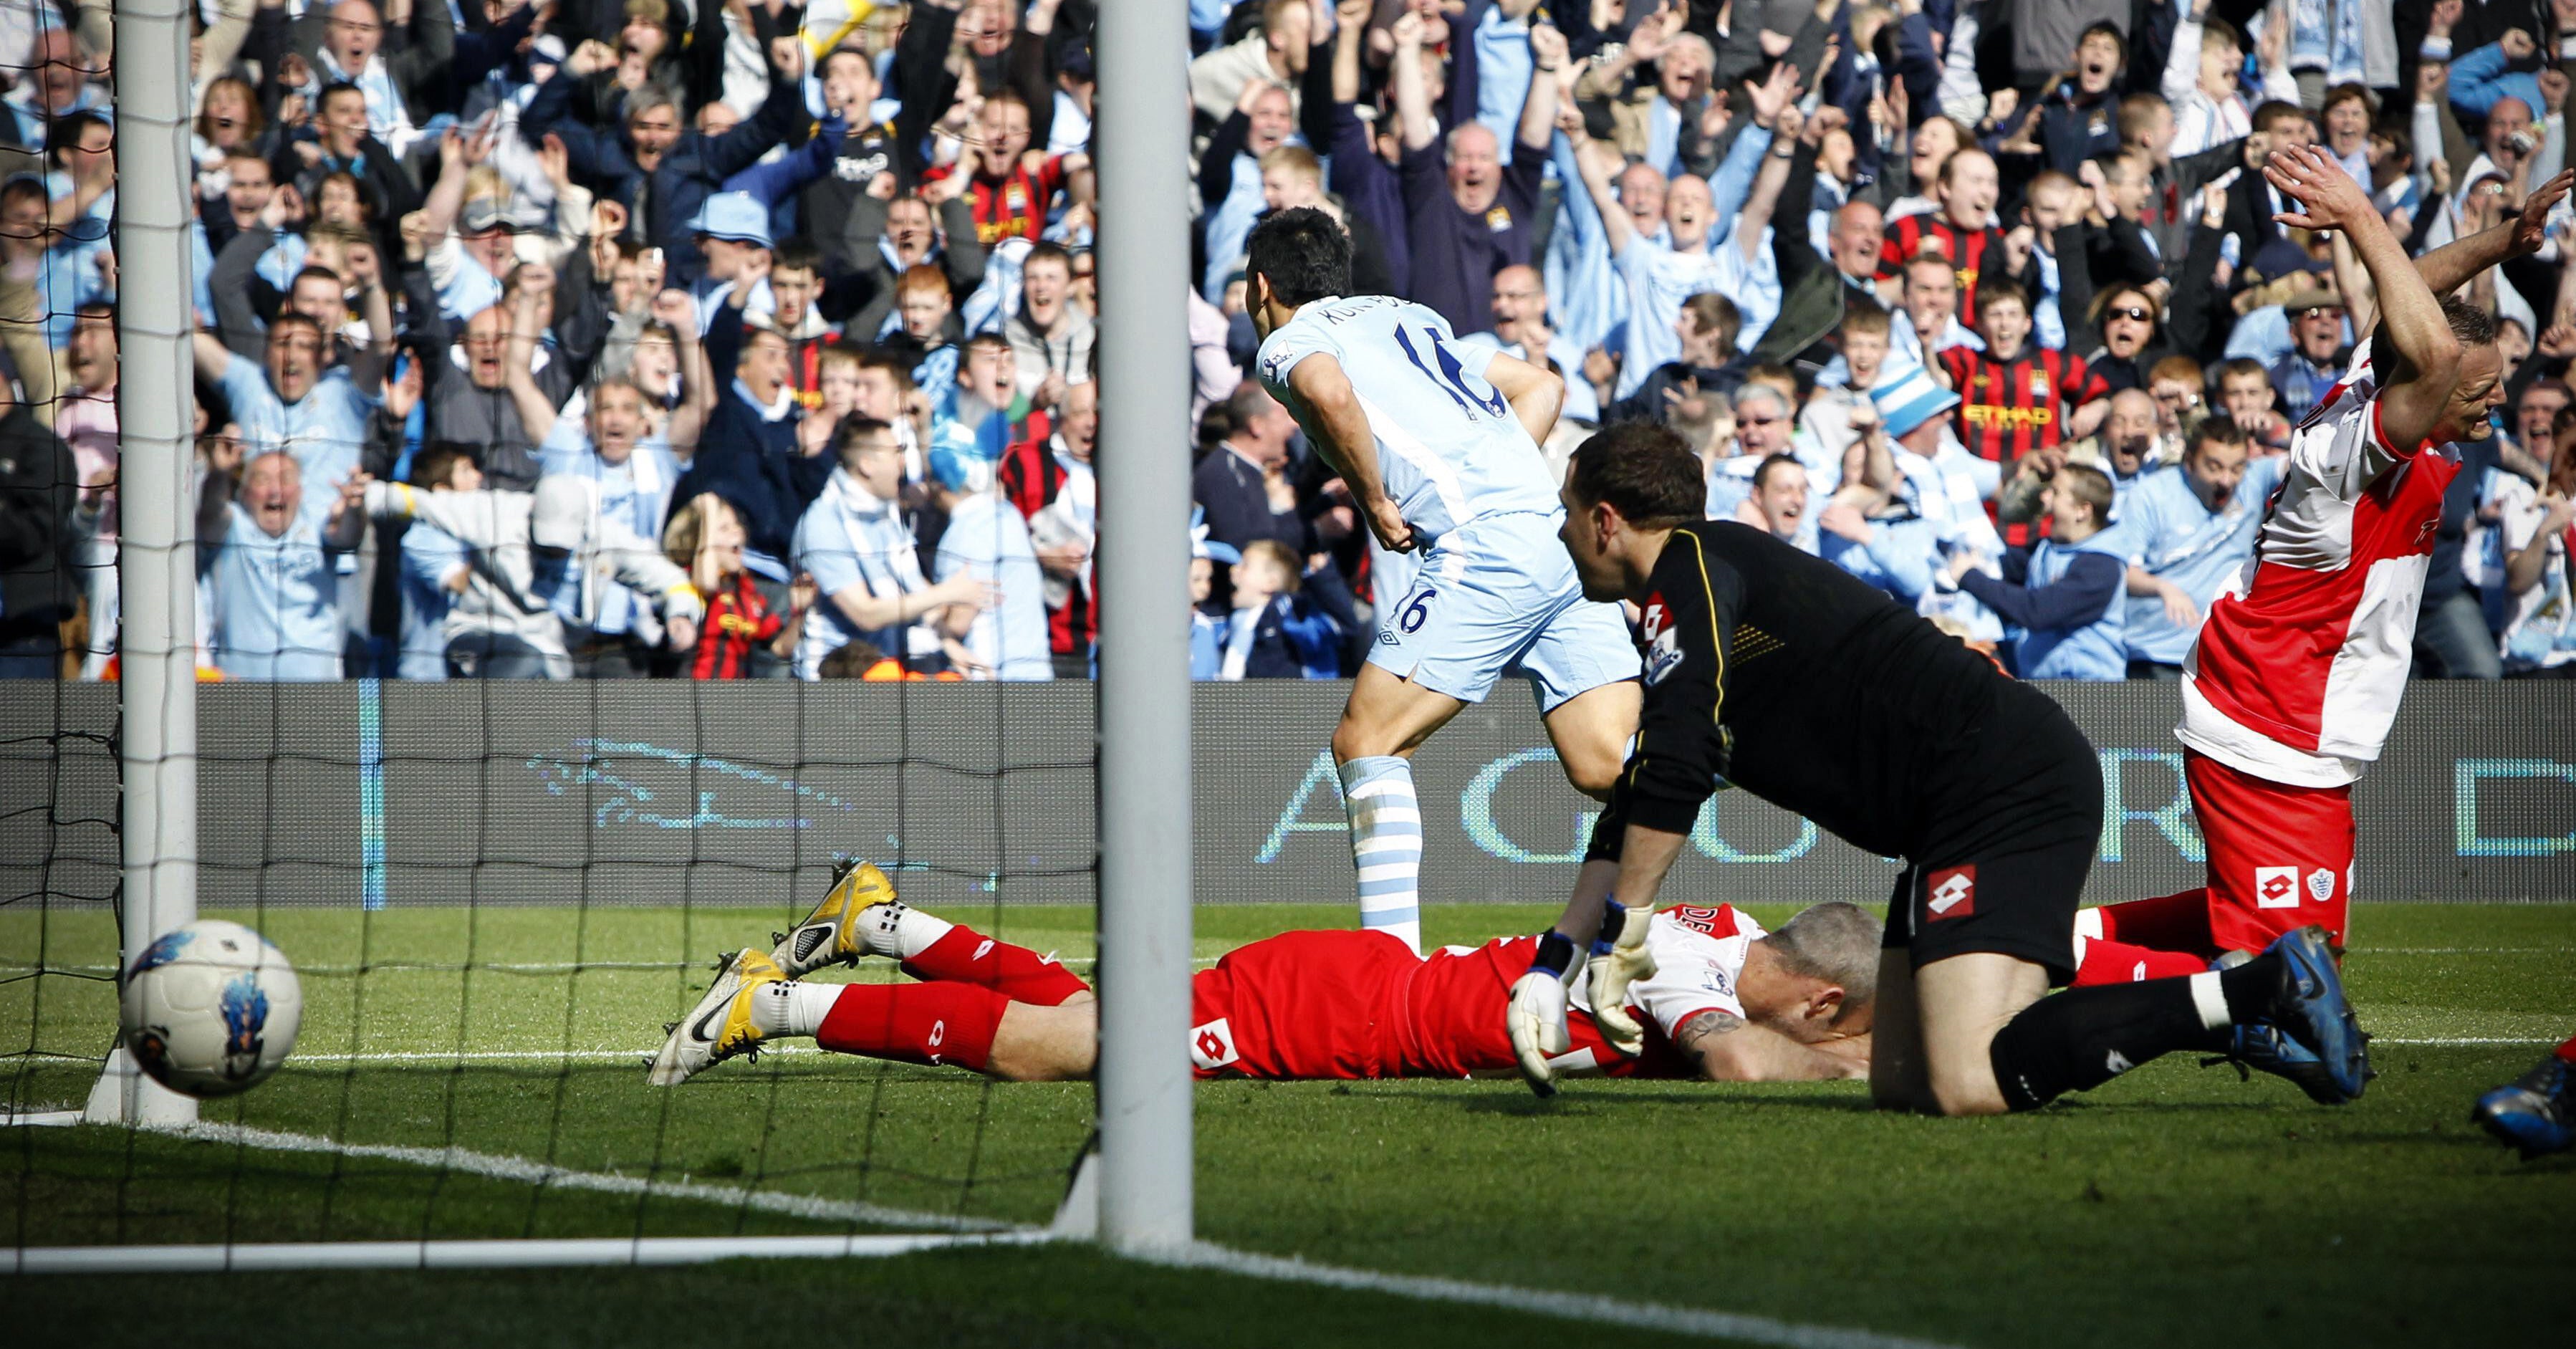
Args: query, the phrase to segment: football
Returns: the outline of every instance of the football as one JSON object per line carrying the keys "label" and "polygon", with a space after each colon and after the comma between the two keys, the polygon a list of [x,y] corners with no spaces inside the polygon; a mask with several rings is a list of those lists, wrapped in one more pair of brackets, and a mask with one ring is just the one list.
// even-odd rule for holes
{"label": "football", "polygon": [[291,1051],[300,1025],[300,982],[284,954],[257,932],[231,921],[195,920],[162,935],[139,956],[122,980],[121,1008],[124,1043],[131,1057],[155,1080],[176,1091],[199,1097],[220,1097],[248,1089],[271,1075]]}

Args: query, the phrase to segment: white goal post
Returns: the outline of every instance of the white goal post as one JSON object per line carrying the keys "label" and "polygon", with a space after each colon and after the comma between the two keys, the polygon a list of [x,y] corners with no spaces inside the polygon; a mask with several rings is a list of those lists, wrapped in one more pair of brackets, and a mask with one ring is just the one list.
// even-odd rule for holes
{"label": "white goal post", "polygon": [[[687,1262],[752,1255],[893,1254],[934,1244],[1097,1237],[1115,1251],[1172,1258],[1192,1248],[1191,1070],[1186,1048],[1192,967],[1188,621],[1190,407],[1187,0],[1114,0],[1101,6],[1097,35],[1100,326],[1116,338],[1100,348],[1103,437],[1113,445],[1099,468],[1101,652],[1098,710],[1099,928],[1102,1005],[1097,1154],[1087,1159],[1054,1228],[869,1237],[577,1241],[296,1243],[18,1249],[0,1253],[0,1273]],[[196,917],[197,617],[194,486],[190,0],[114,0],[121,445],[121,961],[127,966],[154,937]],[[143,1078],[117,1049],[83,1111],[0,1118],[3,1123],[104,1124],[183,1132],[197,1119],[197,1102]]]}

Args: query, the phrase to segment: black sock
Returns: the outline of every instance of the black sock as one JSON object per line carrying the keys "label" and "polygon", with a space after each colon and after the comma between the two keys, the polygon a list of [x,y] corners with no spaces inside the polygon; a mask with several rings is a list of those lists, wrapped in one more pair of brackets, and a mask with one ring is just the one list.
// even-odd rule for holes
{"label": "black sock", "polygon": [[2002,1094],[2013,1111],[2034,1110],[2066,1092],[2091,1089],[2136,1066],[2174,1050],[2226,1050],[2233,1029],[2208,1029],[2191,986],[2192,976],[2070,990],[2044,997],[2024,1010],[1995,1035],[1989,1055]]}
{"label": "black sock", "polygon": [[2283,971],[2280,956],[2266,954],[2219,973],[2219,979],[2231,1021],[2241,1024],[2266,1015],[2279,989]]}

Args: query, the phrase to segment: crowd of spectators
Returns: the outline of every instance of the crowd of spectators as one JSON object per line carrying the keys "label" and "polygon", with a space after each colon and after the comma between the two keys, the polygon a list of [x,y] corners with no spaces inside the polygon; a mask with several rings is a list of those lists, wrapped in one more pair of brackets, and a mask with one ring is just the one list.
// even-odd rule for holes
{"label": "crowd of spectators", "polygon": [[[1708,462],[1710,508],[1842,565],[2032,678],[2174,677],[2206,607],[2245,567],[2293,425],[2344,373],[2371,300],[2340,241],[2284,227],[2258,165],[2277,146],[2325,144],[2417,252],[2502,220],[2567,163],[2575,0],[1192,0],[1195,252],[1188,266],[1195,444],[1118,443],[1111,453],[1194,455],[1193,674],[1203,678],[1347,676],[1407,579],[1360,525],[1344,483],[1254,381],[1241,249],[1265,212],[1316,206],[1351,232],[1355,291],[1395,293],[1567,380],[1554,462],[1602,422],[1649,417],[1681,430]],[[239,679],[530,677],[1085,678],[1094,666],[1095,357],[1093,135],[1095,0],[199,0],[194,44],[200,626],[206,665]],[[1,10],[0,215],[0,671],[112,675],[117,631],[115,154],[107,0],[10,0]],[[2576,228],[2558,219],[2546,250],[2472,283],[2503,323],[2513,415],[2496,440],[2464,446],[2419,622],[2419,673],[2460,677],[2576,671],[2570,572]]]}

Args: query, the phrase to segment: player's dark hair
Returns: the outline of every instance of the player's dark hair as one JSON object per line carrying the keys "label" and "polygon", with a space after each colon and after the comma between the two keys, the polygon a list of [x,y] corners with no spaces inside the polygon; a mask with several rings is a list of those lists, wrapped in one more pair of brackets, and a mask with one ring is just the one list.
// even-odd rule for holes
{"label": "player's dark hair", "polygon": [[1320,209],[1301,207],[1270,214],[1253,229],[1246,243],[1246,275],[1263,277],[1277,301],[1292,307],[1349,292],[1353,245],[1338,223]]}
{"label": "player's dark hair", "polygon": [[2217,413],[2206,418],[2195,428],[2185,454],[2186,459],[2199,457],[2203,444],[2242,446],[2250,444],[2251,437],[2247,430],[2226,413]]}
{"label": "player's dark hair", "polygon": [[1752,478],[1752,485],[1757,492],[1766,489],[1772,478],[1785,467],[1804,467],[1794,455],[1784,452],[1777,452],[1763,459],[1757,467]]}
{"label": "player's dark hair", "polygon": [[1880,920],[1861,907],[1846,902],[1835,901],[1809,906],[1762,940],[1782,966],[1791,975],[1824,980],[1842,987],[1846,996],[1836,1018],[1837,1022],[1873,1004],[1883,927]]}
{"label": "player's dark hair", "polygon": [[357,96],[363,101],[365,97],[365,91],[357,84],[346,81],[338,81],[323,87],[314,104],[317,109],[326,109],[332,99],[344,94]]}
{"label": "player's dark hair", "polygon": [[1643,528],[1663,528],[1703,519],[1707,489],[1704,465],[1679,433],[1653,422],[1614,423],[1586,440],[1571,457],[1567,482],[1576,500],[1584,504],[1610,503],[1628,523]]}
{"label": "player's dark hair", "polygon": [[2491,313],[2455,296],[2443,298],[2441,303],[2444,316],[2453,335],[2463,347],[2493,346],[2497,339],[2497,321]]}

